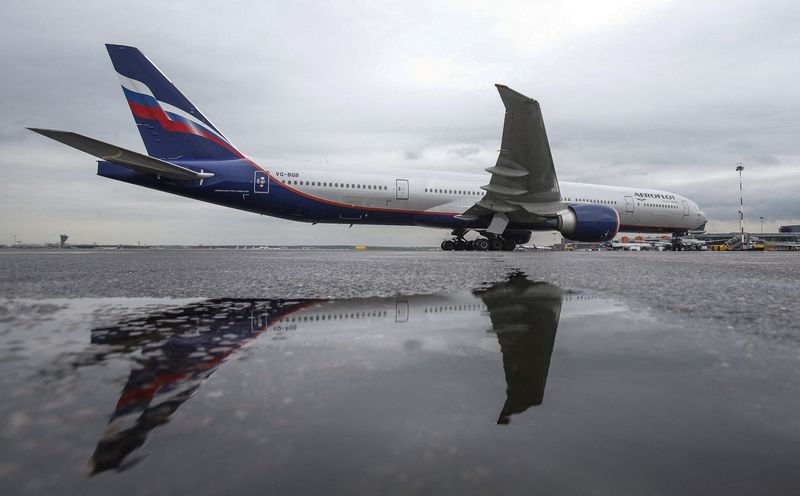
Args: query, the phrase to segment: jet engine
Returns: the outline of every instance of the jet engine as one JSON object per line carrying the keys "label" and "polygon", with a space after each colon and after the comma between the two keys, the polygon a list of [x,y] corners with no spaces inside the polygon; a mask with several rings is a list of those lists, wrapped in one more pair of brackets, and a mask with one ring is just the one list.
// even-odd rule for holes
{"label": "jet engine", "polygon": [[602,242],[612,240],[618,231],[620,226],[619,215],[615,209],[605,205],[585,204],[575,204],[558,213],[559,224],[558,229],[566,239],[585,242]]}

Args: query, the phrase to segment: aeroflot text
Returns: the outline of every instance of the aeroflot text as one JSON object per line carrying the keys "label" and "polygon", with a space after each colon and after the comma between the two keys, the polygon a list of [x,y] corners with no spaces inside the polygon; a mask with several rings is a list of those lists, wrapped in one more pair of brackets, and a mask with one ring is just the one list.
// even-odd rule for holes
{"label": "aeroflot text", "polygon": [[677,198],[673,195],[653,193],[641,193],[637,192],[636,191],[635,196],[639,197],[654,198],[665,199],[669,199],[673,200]]}

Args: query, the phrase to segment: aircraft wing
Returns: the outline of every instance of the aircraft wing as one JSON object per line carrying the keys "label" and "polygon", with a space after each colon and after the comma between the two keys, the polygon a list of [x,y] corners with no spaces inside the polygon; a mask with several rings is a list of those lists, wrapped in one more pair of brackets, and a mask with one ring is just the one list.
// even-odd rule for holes
{"label": "aircraft wing", "polygon": [[107,161],[121,165],[138,172],[152,174],[163,177],[182,180],[200,180],[213,177],[213,173],[195,171],[157,158],[142,154],[72,132],[46,129],[28,128],[32,131]]}
{"label": "aircraft wing", "polygon": [[487,192],[475,205],[456,218],[468,220],[492,214],[493,218],[489,231],[501,233],[508,223],[508,215],[528,217],[551,217],[567,206],[560,201],[560,192],[539,103],[503,85],[496,84],[498,91],[506,109],[501,147],[496,165],[485,170],[491,174],[490,183],[481,187]]}

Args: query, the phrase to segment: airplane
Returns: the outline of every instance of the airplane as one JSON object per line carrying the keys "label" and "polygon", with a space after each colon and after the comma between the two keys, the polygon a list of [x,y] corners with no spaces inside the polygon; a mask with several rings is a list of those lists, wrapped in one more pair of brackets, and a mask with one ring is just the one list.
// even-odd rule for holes
{"label": "airplane", "polygon": [[638,251],[653,251],[651,250],[661,251],[665,249],[661,243],[654,244],[642,242],[615,242],[617,241],[611,243],[611,250]]}
{"label": "airplane", "polygon": [[[296,221],[356,225],[400,225],[450,229],[453,236],[440,243],[443,250],[511,251],[530,240],[532,231],[557,231],[571,241],[598,242],[611,241],[618,232],[658,232],[680,234],[705,227],[706,217],[695,201],[674,193],[660,190],[563,182],[558,181],[539,103],[501,84],[495,84],[506,110],[500,150],[495,164],[485,169],[490,175],[478,174],[407,170],[364,172],[349,172],[341,169],[313,170],[282,164],[261,165],[242,154],[204,114],[182,94],[138,48],[107,43],[106,47],[148,154],[146,155],[72,132],[29,127],[33,131],[99,158],[97,174],[103,177],[232,208]],[[469,241],[464,237],[473,230],[479,237]]]}
{"label": "airplane", "polygon": [[527,244],[522,244],[518,245],[518,249],[525,251],[552,251],[553,246],[540,245],[536,245],[535,243],[531,243]]}

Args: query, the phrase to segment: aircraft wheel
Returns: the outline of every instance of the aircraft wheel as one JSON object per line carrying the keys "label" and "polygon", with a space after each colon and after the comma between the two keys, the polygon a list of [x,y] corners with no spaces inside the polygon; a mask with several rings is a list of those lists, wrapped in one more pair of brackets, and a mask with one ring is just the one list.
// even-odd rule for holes
{"label": "aircraft wheel", "polygon": [[502,249],[503,247],[503,243],[500,239],[496,238],[492,238],[494,239],[489,240],[489,250],[492,251],[498,251]]}
{"label": "aircraft wheel", "polygon": [[455,241],[455,245],[454,247],[456,251],[464,251],[466,248],[467,243],[463,240],[459,240]]}
{"label": "aircraft wheel", "polygon": [[446,240],[442,242],[441,246],[442,250],[446,251],[450,251],[454,250],[455,246],[455,243],[451,240]]}
{"label": "aircraft wheel", "polygon": [[664,247],[663,245],[663,250],[666,251],[672,251],[673,249],[672,245],[665,245]]}
{"label": "aircraft wheel", "polygon": [[485,251],[489,249],[489,240],[485,238],[479,238],[475,240],[474,241],[474,249],[478,251]]}
{"label": "aircraft wheel", "polygon": [[503,241],[502,251],[514,251],[516,248],[517,244],[513,240],[507,239]]}
{"label": "aircraft wheel", "polygon": [[473,241],[467,241],[466,244],[466,251],[471,251],[475,250],[475,246]]}

